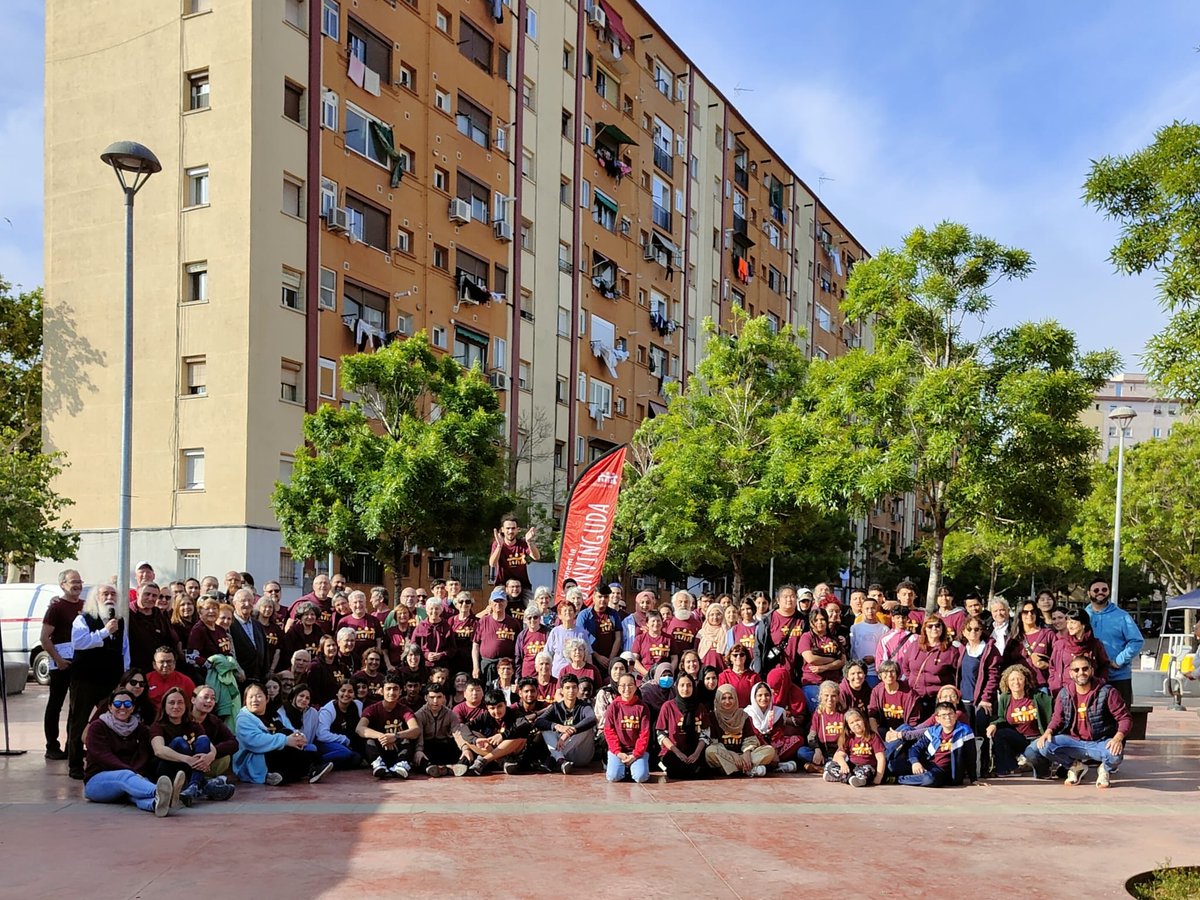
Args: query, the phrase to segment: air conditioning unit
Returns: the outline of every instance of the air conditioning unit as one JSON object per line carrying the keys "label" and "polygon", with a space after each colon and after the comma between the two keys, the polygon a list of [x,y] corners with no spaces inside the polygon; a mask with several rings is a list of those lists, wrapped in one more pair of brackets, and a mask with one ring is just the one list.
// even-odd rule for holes
{"label": "air conditioning unit", "polygon": [[456,198],[451,200],[449,207],[449,217],[450,221],[465,224],[472,221],[472,215],[471,204],[467,200]]}
{"label": "air conditioning unit", "polygon": [[605,29],[607,26],[607,17],[605,11],[598,4],[594,4],[590,10],[589,15],[589,20],[591,24],[599,29]]}
{"label": "air conditioning unit", "polygon": [[326,220],[327,226],[330,231],[334,231],[347,232],[349,225],[348,210],[340,207],[332,207],[328,212]]}
{"label": "air conditioning unit", "polygon": [[488,380],[491,387],[498,390],[508,390],[508,374],[502,371],[494,371],[488,374]]}
{"label": "air conditioning unit", "polygon": [[648,241],[643,247],[644,256],[643,257],[645,261],[656,261],[657,257],[657,252],[652,243]]}
{"label": "air conditioning unit", "polygon": [[503,220],[494,223],[494,235],[498,240],[506,242],[512,242],[514,237],[513,225]]}

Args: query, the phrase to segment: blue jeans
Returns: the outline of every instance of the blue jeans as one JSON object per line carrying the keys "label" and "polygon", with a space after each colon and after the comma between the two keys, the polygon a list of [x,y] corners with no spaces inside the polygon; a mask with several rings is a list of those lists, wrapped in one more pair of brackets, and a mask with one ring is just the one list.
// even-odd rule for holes
{"label": "blue jeans", "polygon": [[116,803],[129,799],[142,811],[153,811],[156,785],[135,772],[128,770],[115,770],[97,773],[87,780],[84,789],[84,795],[87,800],[100,803]]}
{"label": "blue jeans", "polygon": [[888,774],[897,777],[911,774],[911,765],[908,761],[908,751],[913,743],[900,739],[885,742],[885,759]]}
{"label": "blue jeans", "polygon": [[[187,764],[159,759],[157,763],[157,774],[174,777],[177,772],[182,771],[187,775],[187,787],[203,788],[208,777],[202,772],[193,769]],[[189,744],[187,740],[181,736],[174,739],[167,746],[171,749],[183,755],[191,755],[210,752],[212,744],[206,735],[200,735],[193,744]]]}
{"label": "blue jeans", "polygon": [[1102,768],[1109,772],[1116,772],[1123,760],[1123,754],[1112,754],[1107,747],[1107,741],[1083,741],[1064,735],[1055,735],[1040,751],[1044,757],[1068,768],[1076,760],[1094,760],[1099,762]]}
{"label": "blue jeans", "polygon": [[949,782],[949,774],[941,769],[927,765],[922,774],[908,774],[897,777],[897,783],[902,785],[930,787],[939,787]]}
{"label": "blue jeans", "polygon": [[[610,782],[617,782],[622,780],[626,773],[626,765],[622,763],[617,754],[609,751],[606,767],[606,779]],[[649,777],[649,754],[647,753],[635,758],[629,767],[632,778],[637,783],[645,783]]]}
{"label": "blue jeans", "polygon": [[333,762],[336,768],[356,768],[363,758],[349,746],[336,742],[317,741],[315,747],[320,756],[322,762]]}

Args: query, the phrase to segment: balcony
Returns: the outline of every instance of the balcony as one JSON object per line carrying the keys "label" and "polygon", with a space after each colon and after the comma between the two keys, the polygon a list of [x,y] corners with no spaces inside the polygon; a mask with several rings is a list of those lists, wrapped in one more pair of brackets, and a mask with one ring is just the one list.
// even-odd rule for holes
{"label": "balcony", "polygon": [[655,167],[669,176],[673,176],[673,157],[669,150],[660,147],[656,145],[653,150],[653,160]]}
{"label": "balcony", "polygon": [[734,182],[743,189],[748,189],[749,182],[747,170],[740,166],[735,165],[734,170]]}
{"label": "balcony", "polygon": [[669,209],[654,203],[652,207],[652,219],[654,225],[670,233],[672,230],[672,214]]}

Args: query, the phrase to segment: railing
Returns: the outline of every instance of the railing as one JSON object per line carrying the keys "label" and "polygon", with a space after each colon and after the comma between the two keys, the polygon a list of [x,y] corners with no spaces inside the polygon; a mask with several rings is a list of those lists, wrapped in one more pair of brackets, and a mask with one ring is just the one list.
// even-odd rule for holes
{"label": "railing", "polygon": [[669,176],[673,176],[673,157],[669,150],[664,149],[656,145],[653,150],[653,157],[654,165]]}
{"label": "railing", "polygon": [[749,182],[747,170],[739,166],[734,166],[734,181],[736,184],[744,189],[748,189],[748,184]]}
{"label": "railing", "polygon": [[654,202],[652,212],[652,219],[655,226],[663,229],[669,232],[672,230],[672,215],[669,209],[663,207]]}

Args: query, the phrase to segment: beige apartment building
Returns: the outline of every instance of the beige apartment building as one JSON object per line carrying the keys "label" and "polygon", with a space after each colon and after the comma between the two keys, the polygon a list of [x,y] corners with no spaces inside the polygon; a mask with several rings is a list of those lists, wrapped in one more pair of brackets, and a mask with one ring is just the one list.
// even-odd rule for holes
{"label": "beige apartment building", "polygon": [[[107,577],[115,566],[121,387],[122,198],[98,154],[111,140],[134,139],[154,150],[164,167],[136,197],[133,559],[151,559],[164,577],[243,569],[284,582],[286,598],[300,593],[303,566],[282,547],[269,500],[275,481],[288,479],[306,409],[355,400],[340,387],[340,358],[424,331],[434,347],[484,371],[501,397],[520,487],[555,516],[581,468],[665,409],[667,385],[686,381],[704,352],[702,324],[707,316],[727,328],[734,305],[805,330],[808,352],[829,357],[870,339],[838,312],[846,275],[865,249],[639,4],[622,0],[145,0],[99,5],[50,0],[46,3],[46,386],[79,385],[81,403],[46,415],[44,438],[71,461],[57,488],[76,501],[71,520],[83,535],[78,563],[86,578]],[[329,562],[356,583],[377,583],[383,576],[371,559],[354,556]],[[404,579],[420,582],[466,561],[416,558]],[[889,511],[858,525],[912,538]],[[67,353],[82,336],[94,353]]]}
{"label": "beige apartment building", "polygon": [[1093,428],[1101,442],[1097,454],[1102,459],[1117,449],[1119,438],[1119,427],[1107,417],[1117,406],[1129,406],[1136,414],[1127,427],[1125,437],[1126,448],[1147,440],[1166,438],[1177,423],[1190,421],[1192,417],[1181,401],[1162,397],[1156,386],[1143,373],[1117,373],[1095,392],[1093,404],[1080,415],[1083,422]]}

